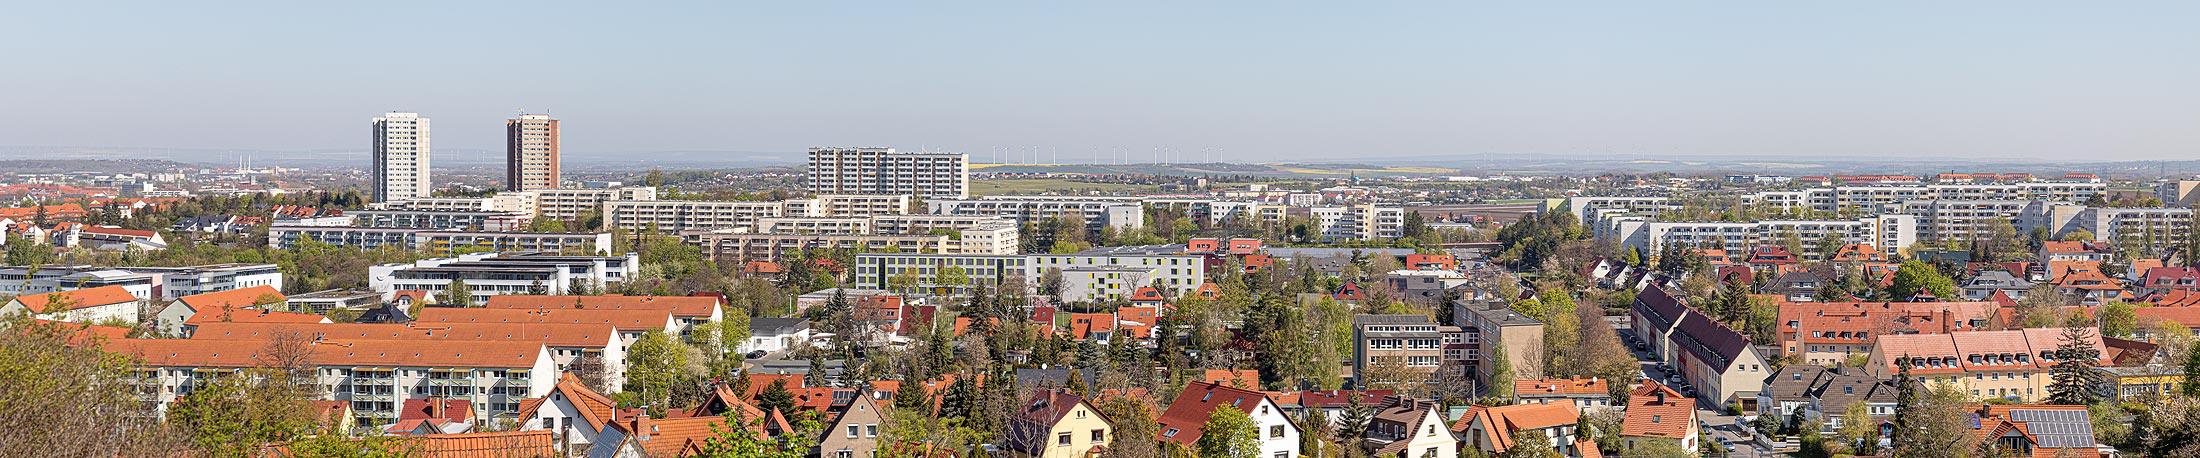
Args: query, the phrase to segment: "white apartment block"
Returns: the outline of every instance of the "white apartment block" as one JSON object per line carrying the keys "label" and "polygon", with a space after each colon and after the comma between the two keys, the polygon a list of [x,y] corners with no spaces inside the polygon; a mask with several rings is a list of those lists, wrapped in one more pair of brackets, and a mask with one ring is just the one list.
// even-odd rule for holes
{"label": "white apartment block", "polygon": [[2151,235],[2157,244],[2169,245],[2181,242],[2190,232],[2194,208],[2162,207],[2130,208],[2095,207],[2053,202],[2032,202],[2024,210],[2018,220],[2019,231],[2027,231],[2036,226],[2046,227],[2056,238],[2081,230],[2095,235],[2096,240],[2113,241],[2125,239],[2142,240]]}
{"label": "white apartment block", "polygon": [[1938,199],[1934,200],[1904,202],[1898,213],[1912,215],[1918,218],[1920,230],[1920,240],[1934,241],[1947,240],[1976,240],[1991,236],[1997,221],[2005,221],[2020,230],[2018,236],[2022,237],[2024,229],[2018,226],[2025,209],[2035,201],[2007,200],[1955,200]]}
{"label": "white apartment block", "polygon": [[823,194],[815,197],[790,199],[781,202],[784,207],[782,214],[789,216],[818,217],[859,217],[881,215],[905,214],[910,211],[912,196],[907,194],[889,195]]}
{"label": "white apartment block", "polygon": [[1584,223],[1593,223],[1605,215],[1637,215],[1655,219],[1666,210],[1679,208],[1679,205],[1672,203],[1668,197],[1633,197],[1610,196],[1606,197],[1572,197],[1567,199],[1568,210]]}
{"label": "white apartment block", "polygon": [[1368,240],[1382,238],[1396,238],[1402,234],[1404,210],[1400,207],[1379,206],[1371,204],[1362,205],[1315,207],[1311,209],[1324,239],[1353,239]]}
{"label": "white apartment block", "polygon": [[1070,302],[1096,302],[1129,300],[1138,288],[1150,286],[1151,279],[1159,277],[1159,267],[1149,266],[1074,266],[1061,269],[1062,275],[1061,299]]}
{"label": "white apartment block", "polygon": [[1026,278],[1038,280],[1050,269],[1063,269],[1067,281],[1067,269],[1113,267],[1154,269],[1139,286],[1152,286],[1157,283],[1164,294],[1174,297],[1192,293],[1207,279],[1204,256],[1181,254],[1182,245],[1156,245],[1152,246],[1129,246],[1096,248],[1070,255],[1031,255],[1026,270]]}
{"label": "white apartment block", "polygon": [[534,214],[518,212],[464,211],[398,210],[357,210],[348,212],[346,216],[353,218],[355,225],[362,227],[434,229],[465,229],[495,231],[506,231],[523,230],[532,222]]}
{"label": "white apartment block", "polygon": [[931,198],[963,199],[969,196],[968,155],[956,153],[901,153],[889,148],[868,148],[810,148],[806,175],[807,187],[813,192],[821,194],[900,194]]}
{"label": "white apartment block", "polygon": [[1808,188],[1800,191],[1768,191],[1742,196],[1742,203],[1767,205],[1780,208],[1804,207],[1814,211],[1831,212],[1850,210],[1868,213],[1899,211],[1902,203],[1913,201],[1952,200],[1990,201],[1997,200],[2045,200],[2065,202],[2081,202],[2096,196],[2105,196],[2107,188],[2105,183],[2070,181],[1995,184],[1868,185]]}
{"label": "white apartment block", "polygon": [[1027,275],[1027,265],[1030,260],[1021,255],[892,254],[857,254],[854,271],[855,281],[851,288],[889,290],[891,277],[907,272],[915,272],[919,278],[918,286],[924,288],[941,287],[952,290],[960,286],[940,284],[938,276],[940,272],[950,266],[961,267],[973,284],[998,286],[1019,276],[1032,285],[1038,277]]}
{"label": "white apartment block", "polygon": [[[511,416],[525,399],[547,395],[558,374],[550,349],[542,341],[479,341],[456,345],[446,342],[406,340],[324,340],[312,342],[314,371],[320,391],[317,399],[349,402],[359,424],[370,425],[394,422],[405,399],[432,397],[470,400],[483,424]],[[107,349],[144,359],[138,370],[136,399],[164,413],[171,402],[212,381],[261,364],[254,353],[267,344],[266,340],[126,339],[108,343]]]}
{"label": "white apartment block", "polygon": [[243,264],[239,263],[180,267],[145,267],[127,266],[107,267],[59,265],[35,266],[0,266],[0,296],[14,296],[120,285],[138,298],[152,300],[172,300],[185,296],[260,286],[283,287],[283,276],[276,264]]}
{"label": "white apartment block", "polygon": [[413,113],[392,112],[373,119],[373,138],[372,199],[378,202],[386,202],[431,196],[432,187],[430,181],[430,120]]}
{"label": "white apartment block", "polygon": [[268,246],[285,250],[293,250],[302,242],[307,240],[325,244],[370,249],[387,247],[441,254],[457,251],[483,251],[572,252],[608,254],[613,245],[610,232],[484,232],[429,229],[361,227],[303,227],[275,226],[268,229]]}
{"label": "white apartment block", "polygon": [[638,186],[611,188],[566,188],[542,189],[526,191],[534,197],[534,203],[539,217],[561,220],[574,220],[583,212],[602,210],[605,202],[619,200],[658,200],[658,193],[656,187]]}
{"label": "white apartment block", "polygon": [[1790,233],[1795,234],[1804,245],[1804,252],[1796,255],[1807,257],[1821,256],[1817,241],[1829,233],[1836,236],[1845,244],[1869,244],[1894,250],[1904,249],[1919,241],[1918,217],[1907,215],[1882,215],[1851,220],[1773,220],[1750,222],[1665,222],[1631,219],[1614,222],[1611,228],[1599,230],[1608,236],[1615,237],[1625,246],[1655,252],[1670,243],[1678,243],[1685,247],[1707,247],[1743,253],[1758,246],[1777,244]]}
{"label": "white apartment block", "polygon": [[705,257],[717,262],[778,261],[781,256],[798,249],[819,248],[835,248],[874,252],[892,250],[903,253],[919,253],[967,255],[1013,255],[1020,251],[1016,228],[1003,226],[990,229],[975,229],[960,231],[954,235],[917,233],[913,234],[817,233],[787,232],[749,233],[736,230],[684,231],[679,233],[684,242],[701,247]]}
{"label": "white apartment block", "polygon": [[926,202],[929,213],[943,215],[978,216],[993,216],[1011,219],[1020,224],[1037,222],[1049,217],[1058,217],[1070,214],[1081,216],[1091,230],[1097,231],[1100,227],[1114,227],[1122,231],[1144,226],[1144,213],[1141,198],[1131,197],[1004,196],[965,200],[930,200]]}
{"label": "white apartment block", "polygon": [[371,209],[386,210],[439,211],[510,212],[537,214],[536,194],[529,192],[500,192],[488,197],[420,197],[380,202],[367,206]]}
{"label": "white apartment block", "polygon": [[634,230],[654,229],[665,233],[726,228],[753,228],[760,218],[784,216],[785,205],[780,202],[652,200],[620,200],[604,202],[603,221],[604,227]]}
{"label": "white apartment block", "polygon": [[630,253],[624,256],[565,256],[550,254],[502,254],[478,253],[449,258],[426,259],[410,263],[381,264],[369,267],[369,288],[388,297],[401,290],[420,290],[441,294],[454,279],[463,281],[471,291],[477,303],[485,303],[491,295],[526,294],[538,287],[552,295],[570,294],[572,285],[581,284],[593,287],[625,281],[637,272],[640,264],[638,255]]}

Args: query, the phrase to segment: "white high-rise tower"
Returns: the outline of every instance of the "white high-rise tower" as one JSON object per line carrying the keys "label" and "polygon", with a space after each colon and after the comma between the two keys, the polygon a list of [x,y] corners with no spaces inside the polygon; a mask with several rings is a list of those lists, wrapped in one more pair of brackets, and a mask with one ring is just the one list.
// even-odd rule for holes
{"label": "white high-rise tower", "polygon": [[373,199],[379,203],[431,196],[429,120],[414,113],[391,112],[373,119]]}

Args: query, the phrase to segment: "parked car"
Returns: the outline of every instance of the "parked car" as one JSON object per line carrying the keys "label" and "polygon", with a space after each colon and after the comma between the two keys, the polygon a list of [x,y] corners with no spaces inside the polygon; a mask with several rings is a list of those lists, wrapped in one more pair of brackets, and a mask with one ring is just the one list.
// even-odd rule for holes
{"label": "parked car", "polygon": [[746,357],[750,359],[754,359],[761,358],[767,354],[767,352],[762,350],[756,350],[747,354]]}

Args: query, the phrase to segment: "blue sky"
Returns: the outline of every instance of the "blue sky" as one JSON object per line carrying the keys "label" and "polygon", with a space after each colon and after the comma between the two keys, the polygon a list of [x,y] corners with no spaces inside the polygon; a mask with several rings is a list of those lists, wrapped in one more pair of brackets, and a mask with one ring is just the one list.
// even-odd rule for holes
{"label": "blue sky", "polygon": [[11,5],[0,26],[0,145],[302,149],[364,149],[369,119],[384,111],[416,111],[434,119],[436,148],[498,149],[502,120],[523,108],[563,118],[568,155],[605,157],[663,151],[797,151],[810,146],[860,145],[967,152],[982,161],[1003,149],[1059,151],[1065,161],[1124,151],[1149,160],[1152,148],[1218,149],[1235,162],[1417,155],[1564,154],[2194,159],[2200,144],[2200,3],[1914,2],[650,2],[49,2]]}

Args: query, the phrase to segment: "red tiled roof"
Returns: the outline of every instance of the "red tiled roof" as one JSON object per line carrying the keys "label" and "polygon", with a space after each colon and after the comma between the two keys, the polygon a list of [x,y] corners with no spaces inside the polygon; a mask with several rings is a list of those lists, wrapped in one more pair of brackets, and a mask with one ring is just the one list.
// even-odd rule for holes
{"label": "red tiled roof", "polygon": [[1216,409],[1231,408],[1250,414],[1268,398],[1261,392],[1235,388],[1226,384],[1210,382],[1191,383],[1183,389],[1169,407],[1157,420],[1164,431],[1171,429],[1179,431],[1174,436],[1164,434],[1159,440],[1187,445],[1194,444],[1203,434],[1203,425]]}
{"label": "red tiled roof", "polygon": [[1219,383],[1235,387],[1251,390],[1260,388],[1260,372],[1252,369],[1206,369],[1203,375],[1203,381],[1210,383]]}
{"label": "red tiled roof", "polygon": [[226,307],[245,308],[263,304],[259,299],[263,297],[271,297],[273,301],[264,303],[279,303],[288,299],[272,286],[262,285],[258,286],[181,297],[177,300],[202,314],[208,311]]}
{"label": "red tiled roof", "polygon": [[122,286],[111,285],[99,287],[49,293],[38,293],[16,296],[14,300],[20,302],[32,313],[44,313],[53,300],[58,299],[67,304],[61,310],[73,310],[131,302],[140,300]]}
{"label": "red tiled roof", "polygon": [[[562,393],[564,398],[574,406],[590,429],[600,431],[609,423],[616,421],[616,402],[605,396],[590,389],[571,372],[559,373],[559,379],[551,392]],[[551,399],[547,393],[544,397],[528,399],[523,402],[515,418],[528,419],[545,402]]]}
{"label": "red tiled roof", "polygon": [[[1628,436],[1675,438],[1684,438],[1696,425],[1694,414],[1695,400],[1654,381],[1645,381],[1643,386],[1631,392],[1623,421],[1621,435]],[[1664,394],[1662,403],[1659,398],[1660,393]]]}
{"label": "red tiled roof", "polygon": [[536,457],[556,456],[554,431],[546,430],[532,430],[413,436],[404,442],[408,456],[424,458],[503,458],[519,456]]}
{"label": "red tiled roof", "polygon": [[475,308],[426,307],[416,319],[415,324],[426,323],[541,323],[610,324],[622,331],[664,331],[672,322],[672,312],[668,310],[585,310],[553,309],[531,310]]}
{"label": "red tiled roof", "polygon": [[599,310],[672,310],[673,316],[695,318],[710,317],[720,306],[719,298],[709,296],[639,296],[617,295],[587,296],[555,295],[498,295],[490,297],[483,307],[493,309],[576,309]]}
{"label": "red tiled roof", "polygon": [[1609,385],[1608,380],[1594,378],[1590,379],[1569,378],[1567,379],[1520,379],[1515,382],[1515,395],[1520,396],[1549,395],[1554,394],[1577,395],[1609,395]]}

